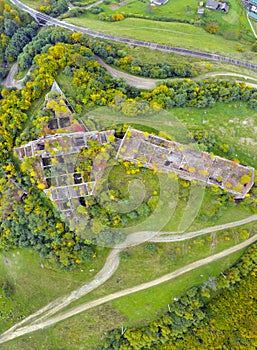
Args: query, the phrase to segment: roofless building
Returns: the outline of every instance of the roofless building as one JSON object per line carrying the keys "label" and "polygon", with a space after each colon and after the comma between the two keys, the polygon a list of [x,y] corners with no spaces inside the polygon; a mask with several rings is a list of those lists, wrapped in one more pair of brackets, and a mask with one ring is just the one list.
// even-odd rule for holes
{"label": "roofless building", "polygon": [[196,180],[204,182],[209,185],[216,185],[236,196],[236,198],[244,198],[254,184],[254,168],[241,165],[236,162],[219,157],[206,152],[201,152],[194,150],[188,146],[150,134],[131,128],[129,127],[118,150],[117,159],[123,159],[143,166],[148,168],[160,170],[167,173],[171,172],[175,172],[182,178],[189,180]]}

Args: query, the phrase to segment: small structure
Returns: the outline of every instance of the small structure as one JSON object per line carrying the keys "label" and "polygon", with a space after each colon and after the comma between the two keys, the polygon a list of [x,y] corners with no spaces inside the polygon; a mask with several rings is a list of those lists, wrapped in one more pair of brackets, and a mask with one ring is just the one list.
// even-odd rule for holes
{"label": "small structure", "polygon": [[126,133],[121,143],[117,154],[117,158],[140,164],[145,167],[158,170],[166,173],[173,172],[177,173],[180,177],[190,181],[195,180],[202,181],[210,185],[216,185],[225,190],[233,194],[238,198],[244,198],[254,184],[254,170],[252,167],[242,166],[236,162],[212,155],[206,152],[202,152],[196,151],[189,147],[173,141],[169,141],[166,139],[131,128],[129,128]]}
{"label": "small structure", "polygon": [[250,0],[248,3],[249,16],[255,20],[257,20],[257,0]]}
{"label": "small structure", "polygon": [[197,13],[199,15],[203,15],[204,13],[204,9],[203,5],[204,5],[203,1],[200,1]]}
{"label": "small structure", "polygon": [[160,6],[165,4],[169,1],[167,0],[151,0],[151,5],[154,6]]}
{"label": "small structure", "polygon": [[228,13],[229,9],[229,5],[225,2],[221,2],[213,0],[207,0],[206,4],[206,8],[213,10],[221,11],[227,13]]}

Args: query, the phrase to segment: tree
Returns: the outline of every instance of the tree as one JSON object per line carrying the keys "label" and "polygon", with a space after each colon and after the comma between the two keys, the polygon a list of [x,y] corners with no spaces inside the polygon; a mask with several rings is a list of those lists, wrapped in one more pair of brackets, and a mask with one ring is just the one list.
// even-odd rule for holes
{"label": "tree", "polygon": [[8,18],[5,18],[4,21],[4,32],[8,37],[12,37],[17,30],[19,26],[18,25],[16,22]]}

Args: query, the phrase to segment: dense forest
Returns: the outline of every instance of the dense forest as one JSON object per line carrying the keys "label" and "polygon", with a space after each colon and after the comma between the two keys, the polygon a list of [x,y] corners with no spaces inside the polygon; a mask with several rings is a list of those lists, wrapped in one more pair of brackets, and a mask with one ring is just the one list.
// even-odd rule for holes
{"label": "dense forest", "polygon": [[16,60],[16,59],[21,52],[25,45],[29,43],[36,34],[39,28],[39,27],[33,20],[32,23],[29,15],[17,9],[14,9],[5,2],[6,1],[1,0],[0,3],[0,81],[8,74],[10,62],[11,63]]}

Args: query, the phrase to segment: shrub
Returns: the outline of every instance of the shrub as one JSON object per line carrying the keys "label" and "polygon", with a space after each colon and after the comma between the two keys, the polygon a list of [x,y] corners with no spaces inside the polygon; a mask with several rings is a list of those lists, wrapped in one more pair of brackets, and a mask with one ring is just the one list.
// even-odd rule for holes
{"label": "shrub", "polygon": [[12,296],[10,295],[12,295],[14,291],[12,285],[7,281],[3,281],[5,282],[0,282],[0,288],[1,288],[4,295],[4,296],[8,298]]}
{"label": "shrub", "polygon": [[239,45],[237,45],[236,48],[237,51],[242,52],[244,51],[243,47]]}
{"label": "shrub", "polygon": [[251,49],[253,52],[257,52],[257,42],[256,40],[255,44],[252,45]]}
{"label": "shrub", "polygon": [[213,34],[218,34],[219,30],[219,25],[217,23],[213,22],[213,23],[208,24],[205,26],[205,30],[210,33]]}
{"label": "shrub", "polygon": [[112,15],[112,18],[111,16],[112,21],[121,21],[125,19],[124,15],[122,14],[117,13],[117,14]]}
{"label": "shrub", "polygon": [[92,7],[89,11],[93,14],[98,14],[104,11],[101,7],[95,6],[96,7]]}

